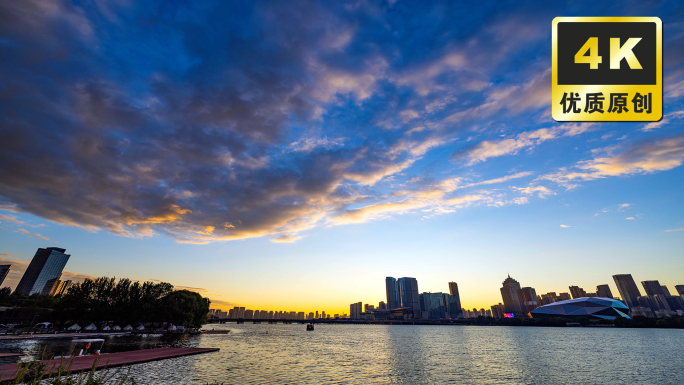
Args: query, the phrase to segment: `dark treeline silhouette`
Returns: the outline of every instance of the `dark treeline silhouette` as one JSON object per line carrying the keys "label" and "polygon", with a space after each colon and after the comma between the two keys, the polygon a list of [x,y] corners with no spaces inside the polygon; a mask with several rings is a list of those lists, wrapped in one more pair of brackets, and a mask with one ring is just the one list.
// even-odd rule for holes
{"label": "dark treeline silhouette", "polygon": [[[87,279],[82,283],[73,285],[63,296],[51,297],[36,295],[28,296],[13,292],[8,288],[0,289],[0,306],[9,306],[35,308],[40,315],[41,322],[49,321],[61,326],[65,326],[75,323],[85,326],[92,322],[99,326],[105,323],[122,326],[154,322],[170,322],[176,325],[183,325],[191,327],[200,327],[206,320],[210,302],[208,298],[203,298],[200,294],[186,290],[174,290],[173,285],[165,282],[155,283],[150,281],[142,283],[124,278],[117,281],[116,278],[103,277],[95,279]],[[53,311],[46,311],[47,307]]]}

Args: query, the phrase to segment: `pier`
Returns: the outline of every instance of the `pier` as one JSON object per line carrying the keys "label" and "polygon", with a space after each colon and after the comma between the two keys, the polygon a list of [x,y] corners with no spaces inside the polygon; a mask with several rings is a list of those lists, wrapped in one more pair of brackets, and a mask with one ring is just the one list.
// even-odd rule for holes
{"label": "pier", "polygon": [[[74,358],[70,369],[72,373],[78,373],[91,370],[97,358],[101,357],[97,365],[97,370],[160,360],[219,351],[219,348],[170,348],[143,349],[142,350],[96,355],[83,356]],[[20,364],[15,362],[14,364],[0,365],[0,382],[6,382],[14,379]],[[42,361],[47,365],[46,378],[49,373],[55,373],[62,362],[60,359]],[[70,359],[64,359],[64,365],[68,366]]]}

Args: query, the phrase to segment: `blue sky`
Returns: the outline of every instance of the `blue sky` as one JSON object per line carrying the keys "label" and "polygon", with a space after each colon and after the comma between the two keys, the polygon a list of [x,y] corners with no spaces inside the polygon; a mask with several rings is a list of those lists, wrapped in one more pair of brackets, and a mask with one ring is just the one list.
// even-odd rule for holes
{"label": "blue sky", "polygon": [[[636,280],[657,279],[670,287],[684,283],[684,208],[682,204],[684,145],[684,13],[680,2],[573,3],[563,4],[480,2],[476,4],[401,2],[251,2],[154,2],[143,4],[103,1],[70,3],[25,1],[0,4],[0,245],[2,257],[17,264],[7,283],[15,284],[37,247],[60,246],[72,254],[65,277],[111,276],[161,280],[202,292],[223,307],[238,304],[256,309],[344,311],[350,302],[384,300],[384,276],[416,276],[421,291],[447,291],[447,281],[458,281],[465,307],[486,307],[501,301],[498,289],[507,273],[540,294],[578,285],[588,289],[608,282],[617,296],[611,275],[631,272]],[[658,16],[663,20],[664,119],[655,123],[557,123],[550,117],[551,21],[556,16]]]}

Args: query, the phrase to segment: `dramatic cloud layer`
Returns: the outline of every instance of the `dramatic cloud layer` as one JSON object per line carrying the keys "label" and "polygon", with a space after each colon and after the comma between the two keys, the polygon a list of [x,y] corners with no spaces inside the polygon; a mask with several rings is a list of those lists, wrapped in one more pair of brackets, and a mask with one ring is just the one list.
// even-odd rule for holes
{"label": "dramatic cloud layer", "polygon": [[[587,124],[560,125],[549,121],[550,22],[559,12],[550,4],[486,4],[374,2],[199,2],[182,5],[170,2],[98,2],[82,4],[28,0],[0,3],[0,210],[33,214],[54,222],[94,231],[102,229],[125,236],[149,236],[162,232],[181,242],[199,243],[267,236],[274,242],[289,243],[303,238],[302,232],[315,226],[357,223],[408,212],[444,213],[478,204],[499,205],[527,203],[530,198],[546,198],[557,193],[539,183],[553,181],[571,188],[577,181],[666,170],[681,165],[681,136],[634,146],[622,155],[596,158],[550,174],[547,170],[519,171],[516,166],[478,171],[468,169],[493,159],[584,135],[598,127]],[[680,53],[666,59],[667,96],[678,101],[683,77]],[[621,14],[641,4],[606,5],[593,13]],[[543,175],[527,187],[500,185],[533,175]],[[15,215],[0,214],[0,221],[21,225]],[[681,48],[681,33],[665,41],[667,45]],[[645,132],[658,132],[660,125],[641,126]],[[37,233],[19,228],[23,234],[48,239]],[[496,189],[476,190],[485,185]]]}

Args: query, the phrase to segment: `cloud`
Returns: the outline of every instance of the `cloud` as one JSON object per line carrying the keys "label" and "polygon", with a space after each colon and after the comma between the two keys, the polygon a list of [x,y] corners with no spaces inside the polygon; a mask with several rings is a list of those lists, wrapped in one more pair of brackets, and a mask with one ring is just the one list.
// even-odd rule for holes
{"label": "cloud", "polygon": [[673,232],[684,231],[684,228],[678,228],[680,229],[675,229],[663,230],[666,232]]}
{"label": "cloud", "polygon": [[531,149],[548,140],[554,139],[564,136],[576,136],[589,130],[593,123],[584,123],[582,124],[567,124],[552,128],[543,128],[527,132],[521,133],[512,138],[495,141],[483,141],[471,147],[459,150],[453,153],[451,158],[464,161],[466,165],[473,165],[493,157],[515,154],[522,149]]}
{"label": "cloud", "polygon": [[628,220],[635,220],[635,218],[633,217],[628,217],[624,219]]}
{"label": "cloud", "polygon": [[0,214],[0,224],[2,220],[3,221],[4,221],[15,224],[16,225],[23,225],[25,222],[18,220],[16,216],[10,215]]}
{"label": "cloud", "polygon": [[[482,12],[477,4],[439,3],[393,6],[374,3],[339,5],[324,2],[272,3],[163,3],[56,4],[29,0],[0,3],[0,75],[0,208],[17,213],[29,213],[58,224],[131,237],[169,236],[181,243],[204,243],[260,237],[291,241],[313,227],[369,220],[420,210],[437,215],[479,203],[493,206],[527,203],[529,195],[549,196],[541,187],[522,188],[514,198],[495,191],[461,193],[458,189],[486,186],[532,175],[532,171],[471,181],[469,171],[417,186],[407,182],[426,168],[449,174],[445,147],[464,137],[474,137],[451,157],[469,165],[535,148],[544,142],[587,132],[591,126],[574,124],[529,128],[529,122],[544,121],[549,103],[548,17],[563,9],[552,4],[499,4],[495,12]],[[500,137],[503,128],[519,125],[527,131]],[[473,14],[467,22],[452,24],[454,15]],[[418,20],[427,28],[402,28]]]}
{"label": "cloud", "polygon": [[645,174],[668,170],[680,166],[684,158],[684,136],[680,135],[658,140],[643,141],[630,146],[620,153],[612,154],[617,148],[611,148],[605,156],[595,158],[591,160],[578,162],[572,169],[562,168],[557,172],[544,175],[538,178],[553,181],[568,188],[573,188],[579,186],[574,182],[638,174]]}
{"label": "cloud", "polygon": [[46,240],[48,240],[50,239],[46,237],[36,233],[36,234],[31,233],[28,231],[24,229],[19,229],[16,231],[23,233],[32,237],[38,238]]}
{"label": "cloud", "polygon": [[271,239],[271,242],[280,243],[293,243],[302,238],[302,236],[299,236],[291,234],[285,234]]}
{"label": "cloud", "polygon": [[14,255],[7,253],[0,253],[0,257],[11,257],[16,258],[16,255]]}
{"label": "cloud", "polygon": [[570,228],[571,226],[566,225],[562,224],[561,223],[560,227],[565,228]]}
{"label": "cloud", "polygon": [[229,310],[238,305],[239,304],[227,301],[220,300],[209,297],[211,302],[210,307],[213,309]]}
{"label": "cloud", "polygon": [[631,204],[627,203],[623,204],[619,204],[618,207],[618,211],[624,211],[622,210],[631,206]]}
{"label": "cloud", "polygon": [[551,195],[556,195],[556,193],[546,187],[542,186],[529,186],[524,188],[512,187],[511,188],[520,192],[526,195],[532,195],[536,193],[539,198],[544,198]]}
{"label": "cloud", "polygon": [[[672,119],[681,119],[684,115],[684,110],[680,110],[682,111],[677,111],[669,113],[659,121],[646,124],[645,126],[641,128],[641,131],[647,132],[661,127],[670,123]],[[683,82],[684,84],[684,79]]]}

